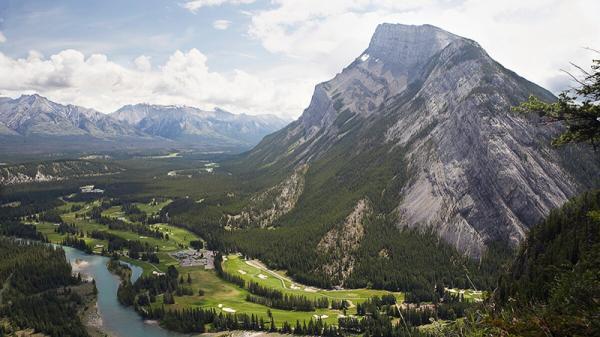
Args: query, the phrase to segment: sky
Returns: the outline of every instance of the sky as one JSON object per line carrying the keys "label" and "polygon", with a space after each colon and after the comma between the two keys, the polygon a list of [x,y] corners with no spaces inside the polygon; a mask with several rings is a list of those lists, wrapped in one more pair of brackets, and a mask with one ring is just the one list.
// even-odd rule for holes
{"label": "sky", "polygon": [[79,105],[108,113],[126,104],[142,103],[187,105],[207,109],[218,107],[237,113],[272,114],[289,119],[297,118],[308,105],[315,85],[331,78],[362,53],[379,23],[431,24],[456,34],[476,40],[495,59],[508,68],[556,93],[575,85],[563,70],[575,72],[570,62],[588,68],[595,54],[587,48],[600,50],[600,0],[405,0],[102,0],[0,0],[0,96],[18,97],[22,94],[38,93],[60,103]]}

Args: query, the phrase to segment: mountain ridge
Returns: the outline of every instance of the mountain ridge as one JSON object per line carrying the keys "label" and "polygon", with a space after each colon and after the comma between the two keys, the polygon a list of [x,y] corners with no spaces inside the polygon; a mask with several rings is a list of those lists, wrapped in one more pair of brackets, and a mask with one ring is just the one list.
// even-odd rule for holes
{"label": "mountain ridge", "polygon": [[160,105],[142,103],[131,105],[127,105],[110,114],[113,118],[125,122],[139,130],[154,136],[158,136],[187,142],[209,136],[220,140],[247,146],[255,144],[266,134],[285,126],[286,122],[274,116],[254,116],[243,114],[234,114],[219,108],[209,111],[199,109],[194,107],[175,105]]}
{"label": "mountain ridge", "polygon": [[[70,104],[65,105],[54,102],[37,94],[32,94],[13,99],[5,97],[0,98],[0,129],[1,145],[8,150],[18,144],[27,144],[22,150],[35,150],[36,144],[42,144],[46,150],[55,150],[56,146],[75,150],[102,149],[157,148],[180,146],[204,148],[211,150],[241,150],[246,149],[257,143],[263,136],[284,126],[284,121],[273,116],[254,116],[242,114],[237,115],[218,108],[211,112],[203,111],[197,108],[182,106],[138,105],[126,105],[113,114],[104,114],[92,109],[85,108]],[[146,107],[157,112],[150,118],[144,118],[143,111],[132,111],[140,107]],[[187,129],[193,132],[186,133]]]}

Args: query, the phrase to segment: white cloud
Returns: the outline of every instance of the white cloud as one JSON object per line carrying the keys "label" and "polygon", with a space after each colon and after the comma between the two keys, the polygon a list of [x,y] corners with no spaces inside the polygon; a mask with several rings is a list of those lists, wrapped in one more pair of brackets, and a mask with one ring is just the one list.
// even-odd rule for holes
{"label": "white cloud", "polygon": [[[109,112],[125,104],[143,102],[162,104],[185,104],[207,108],[217,106],[237,112],[266,113],[297,117],[308,104],[315,84],[330,79],[366,49],[377,24],[384,22],[412,24],[433,24],[454,33],[476,40],[499,62],[523,76],[557,92],[569,84],[569,79],[559,71],[571,62],[587,67],[593,54],[581,47],[600,48],[600,25],[595,14],[600,12],[600,2],[593,0],[562,1],[558,0],[508,0],[501,2],[470,0],[302,0],[273,0],[267,9],[248,12],[251,22],[247,33],[275,57],[269,57],[269,63],[257,60],[252,71],[234,69],[227,72],[216,72],[208,67],[206,56],[195,49],[185,52],[175,51],[164,64],[152,64],[149,57],[142,55],[135,59],[131,67],[121,66],[102,54],[87,55],[75,50],[65,50],[49,57],[33,52],[27,58],[17,59],[0,54],[0,94],[14,96],[35,91],[59,102],[78,104]],[[254,0],[199,0],[185,2],[184,7],[192,11],[208,6],[249,3]]]}
{"label": "white cloud", "polygon": [[6,36],[2,33],[4,32],[0,31],[0,43],[5,43],[7,41]]}
{"label": "white cloud", "polygon": [[134,60],[134,63],[137,69],[141,71],[149,71],[151,70],[151,66],[150,57],[143,55],[141,55]]}
{"label": "white cloud", "polygon": [[231,21],[227,20],[215,20],[213,23],[213,27],[216,29],[220,30],[224,30],[228,29],[231,24]]}
{"label": "white cloud", "polygon": [[582,48],[587,46],[599,48],[600,44],[600,22],[595,14],[600,12],[600,2],[593,0],[562,1],[558,0],[509,0],[497,2],[473,0],[411,0],[405,1],[383,0],[302,0],[273,0],[274,7],[253,13],[248,35],[260,41],[267,50],[296,60],[299,67],[319,63],[325,79],[331,77],[359,55],[368,46],[369,40],[377,25],[384,22],[411,24],[432,24],[454,33],[476,40],[499,62],[527,78],[555,90],[560,70],[572,62],[587,66],[590,62],[590,53]]}
{"label": "white cloud", "polygon": [[184,104],[209,109],[217,106],[231,111],[255,114],[262,113],[270,113],[289,117],[297,115],[298,106],[306,104],[305,99],[312,85],[308,86],[305,81],[291,81],[281,84],[277,78],[264,75],[259,76],[240,70],[234,70],[228,74],[211,71],[207,65],[207,57],[195,48],[186,52],[175,51],[163,65],[152,68],[148,57],[140,56],[134,60],[135,67],[129,68],[110,61],[105,55],[97,54],[87,56],[76,50],[65,50],[46,58],[38,52],[31,52],[27,58],[15,59],[0,53],[0,94],[15,97],[24,93],[37,92],[61,103],[69,103],[95,108],[104,112],[111,112],[126,104],[145,102],[157,104]]}
{"label": "white cloud", "polygon": [[196,13],[200,9],[203,7],[219,6],[225,4],[231,4],[235,5],[244,4],[249,4],[255,2],[255,0],[191,0],[186,2],[182,4],[182,7],[192,12],[192,13]]}

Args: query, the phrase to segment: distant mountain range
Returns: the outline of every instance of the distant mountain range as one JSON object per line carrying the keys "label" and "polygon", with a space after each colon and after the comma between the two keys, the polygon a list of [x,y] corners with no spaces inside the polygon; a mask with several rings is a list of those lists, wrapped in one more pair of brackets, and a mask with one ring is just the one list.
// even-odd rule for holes
{"label": "distant mountain range", "polygon": [[4,97],[0,98],[0,148],[10,152],[11,147],[17,144],[24,145],[18,151],[36,150],[47,151],[70,149],[75,150],[137,148],[153,148],[183,146],[209,150],[241,150],[248,149],[260,141],[264,136],[277,130],[286,125],[286,121],[270,115],[253,116],[244,114],[236,115],[223,110],[207,111],[185,106],[166,106],[142,104],[125,106],[111,114],[104,114],[94,110],[72,105],[65,105],[53,102],[35,93],[14,99]]}
{"label": "distant mountain range", "polygon": [[214,141],[248,146],[257,144],[265,135],[280,129],[285,126],[287,122],[273,115],[264,115],[254,116],[243,114],[234,114],[218,108],[213,111],[205,111],[197,108],[185,106],[169,106],[142,104],[124,106],[109,116],[117,120],[124,122],[139,131],[149,135],[162,137],[191,144],[204,141]]}

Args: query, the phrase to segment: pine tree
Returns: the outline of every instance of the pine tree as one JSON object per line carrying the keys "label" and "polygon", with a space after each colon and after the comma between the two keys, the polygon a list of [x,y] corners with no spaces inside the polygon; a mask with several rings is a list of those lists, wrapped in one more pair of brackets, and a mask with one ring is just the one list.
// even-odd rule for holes
{"label": "pine tree", "polygon": [[553,145],[561,145],[569,143],[591,143],[596,149],[600,140],[600,105],[597,104],[600,100],[600,58],[592,61],[591,71],[587,71],[582,68],[577,67],[584,77],[580,79],[572,76],[575,81],[579,84],[579,87],[561,93],[557,101],[553,103],[546,103],[533,96],[529,97],[528,101],[515,108],[516,111],[523,112],[533,112],[538,114],[548,122],[554,123],[559,122],[566,124],[566,129],[560,136],[553,140]]}

